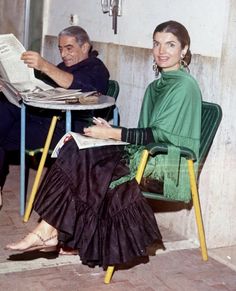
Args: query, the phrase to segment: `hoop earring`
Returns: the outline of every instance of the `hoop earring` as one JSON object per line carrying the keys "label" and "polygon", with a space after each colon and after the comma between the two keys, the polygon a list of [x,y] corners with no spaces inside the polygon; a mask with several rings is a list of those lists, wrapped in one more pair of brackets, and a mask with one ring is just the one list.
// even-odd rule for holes
{"label": "hoop earring", "polygon": [[153,60],[153,67],[152,65],[153,70],[155,73],[155,77],[158,77],[159,73],[159,69],[157,64],[155,60]]}

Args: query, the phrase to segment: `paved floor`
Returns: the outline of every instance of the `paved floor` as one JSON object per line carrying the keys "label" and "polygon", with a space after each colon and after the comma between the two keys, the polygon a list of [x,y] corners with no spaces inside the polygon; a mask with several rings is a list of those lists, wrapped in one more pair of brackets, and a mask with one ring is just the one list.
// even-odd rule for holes
{"label": "paved floor", "polygon": [[[90,268],[80,263],[79,256],[59,256],[55,253],[49,253],[35,252],[19,254],[9,252],[4,250],[4,246],[9,242],[22,238],[28,231],[32,229],[38,218],[34,213],[28,223],[23,223],[19,213],[19,167],[12,165],[11,172],[8,178],[4,193],[4,205],[0,213],[0,290],[19,291],[50,291],[57,290],[65,291],[69,290],[73,291],[108,290],[120,291],[124,290],[153,291],[193,291],[197,290],[208,291],[214,290],[231,291],[236,291],[236,263],[235,261],[236,247],[222,249],[210,250],[210,257],[208,262],[202,262],[199,249],[190,242],[179,236],[173,233],[169,233],[167,229],[161,229],[165,242],[166,250],[159,250],[155,253],[151,248],[149,260],[141,260],[138,264],[131,266],[125,266],[115,271],[111,284],[107,285],[103,284],[104,271],[100,267]],[[31,173],[31,178],[34,174],[35,173]]]}

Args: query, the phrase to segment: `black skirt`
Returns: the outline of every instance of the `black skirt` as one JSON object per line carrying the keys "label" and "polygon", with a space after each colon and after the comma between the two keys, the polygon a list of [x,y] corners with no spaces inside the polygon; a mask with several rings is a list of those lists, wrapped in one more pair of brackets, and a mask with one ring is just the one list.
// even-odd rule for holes
{"label": "black skirt", "polygon": [[53,226],[59,231],[59,243],[63,246],[78,249],[81,260],[84,264],[89,264],[106,266],[129,262],[136,257],[146,255],[146,247],[157,240],[161,240],[161,236],[152,210],[143,196],[135,179],[120,185],[113,189],[109,188],[110,182],[128,174],[129,170],[123,158],[124,154],[124,150],[123,146],[111,146],[92,148],[83,150],[79,150],[74,141],[71,140],[63,146],[58,157],[43,182],[38,192],[34,208],[37,213],[46,221]]}

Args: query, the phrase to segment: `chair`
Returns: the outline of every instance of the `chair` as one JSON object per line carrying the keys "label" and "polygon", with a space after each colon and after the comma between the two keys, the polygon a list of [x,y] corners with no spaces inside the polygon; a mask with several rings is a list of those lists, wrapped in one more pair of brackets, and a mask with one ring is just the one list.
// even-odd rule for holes
{"label": "chair", "polygon": [[[108,96],[111,96],[115,98],[115,100],[117,100],[119,93],[119,85],[117,81],[113,80],[109,80],[109,85],[107,93]],[[119,111],[117,105],[115,105],[111,107],[113,108],[114,106],[113,113],[113,124],[114,126],[118,126],[119,124]],[[42,154],[44,148],[36,148],[38,149],[30,150],[26,149],[25,152],[28,156],[33,158],[38,154]],[[52,125],[51,131],[54,132],[55,129],[54,122],[56,126],[55,119]],[[51,154],[52,150],[48,150],[48,153]],[[70,129],[70,125],[67,130],[65,131],[69,131]],[[58,116],[57,119],[59,118]],[[50,133],[50,130],[49,131]]]}
{"label": "chair", "polygon": [[[95,117],[100,117],[108,121],[108,122],[112,120],[113,120],[113,126],[119,126],[119,111],[116,103],[114,105],[108,108],[100,109],[95,109],[93,113]],[[115,100],[116,102],[118,97],[119,91],[119,86],[118,82],[113,80],[109,80],[109,86],[106,95],[111,96],[115,98]]]}
{"label": "chair", "polygon": [[[114,97],[116,102],[119,94],[119,85],[117,81],[113,80],[109,80],[109,89],[108,87],[107,95]],[[118,126],[119,124],[119,111],[117,106],[115,103],[113,111],[113,124],[114,126]]]}
{"label": "chair", "polygon": [[[222,111],[220,106],[216,104],[202,101],[202,106],[201,129],[200,145],[199,166],[199,175],[204,163],[218,128],[222,118]],[[195,215],[198,232],[198,234],[201,250],[202,258],[204,261],[208,261],[208,256],[205,237],[204,229],[201,212],[198,190],[197,180],[195,176],[194,168],[195,154],[190,150],[186,148],[181,148],[181,154],[186,160],[188,166],[188,170],[193,206],[195,211]],[[159,154],[168,154],[168,145],[159,143],[160,144],[151,144],[146,147],[143,152],[138,168],[136,175],[136,179],[138,183],[140,183],[149,155],[153,156]],[[147,192],[143,192],[144,196],[150,199],[159,200],[165,200],[161,194]],[[110,283],[111,278],[114,271],[114,266],[109,266],[107,269],[104,281],[106,284]],[[176,202],[176,199],[171,201]]]}
{"label": "chair", "polygon": [[[42,154],[36,175],[32,189],[26,210],[24,214],[25,190],[25,154],[23,154],[23,149],[21,145],[21,178],[20,176],[21,184],[20,196],[21,204],[21,215],[25,214],[24,215],[23,222],[27,222],[30,216],[31,210],[39,184],[48,153],[50,153],[50,145],[56,125],[58,118],[57,116],[53,116],[46,141],[44,147],[45,148],[39,148],[32,150],[26,150],[25,153],[33,158],[37,153],[42,153]],[[113,80],[109,80],[108,90],[106,95],[114,97],[116,101],[119,93],[119,85],[117,81]],[[66,130],[67,132],[71,130],[71,111],[66,109]],[[21,133],[23,141],[25,138],[25,105],[23,104],[21,109],[23,118],[22,123],[22,128],[24,129]],[[118,109],[115,105],[113,112],[113,124],[117,127],[119,120]]]}

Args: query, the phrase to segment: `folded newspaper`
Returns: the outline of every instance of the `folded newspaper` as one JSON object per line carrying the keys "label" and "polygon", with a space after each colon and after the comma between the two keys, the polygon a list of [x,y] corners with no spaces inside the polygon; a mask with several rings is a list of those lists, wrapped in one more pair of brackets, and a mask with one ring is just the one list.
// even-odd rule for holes
{"label": "folded newspaper", "polygon": [[45,83],[35,77],[33,69],[28,67],[21,59],[21,56],[25,49],[23,46],[13,34],[0,34],[0,76],[1,78],[0,83],[3,87],[2,90],[4,94],[8,99],[12,103],[17,106],[20,107],[19,101],[22,100],[21,96],[21,92],[26,91],[31,91],[35,88],[39,88],[43,90],[51,89],[54,88]]}
{"label": "folded newspaper", "polygon": [[78,103],[83,104],[90,104],[96,102],[97,104],[99,95],[97,95],[97,91],[83,92],[79,91],[81,90],[66,89],[58,87],[58,88],[49,89],[44,91],[40,91],[40,90],[32,92],[26,93],[21,93],[22,98],[26,104],[30,102],[45,103],[52,104],[74,104]]}
{"label": "folded newspaper", "polygon": [[60,140],[54,149],[52,153],[51,157],[56,158],[64,144],[69,140],[73,138],[79,148],[79,149],[83,149],[87,148],[104,146],[113,145],[127,145],[128,143],[111,139],[99,139],[88,137],[84,135],[75,132],[69,131],[71,132],[66,133]]}
{"label": "folded newspaper", "polygon": [[21,56],[25,49],[24,47],[13,34],[0,34],[0,83],[3,92],[10,102],[19,107],[21,102],[33,102],[64,104],[71,103],[90,104],[97,103],[99,96],[95,91],[83,93],[78,90],[70,90],[62,88],[55,88],[34,77],[34,70],[30,68],[21,60]]}

